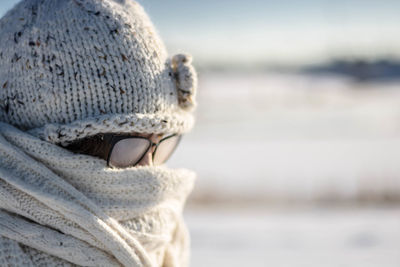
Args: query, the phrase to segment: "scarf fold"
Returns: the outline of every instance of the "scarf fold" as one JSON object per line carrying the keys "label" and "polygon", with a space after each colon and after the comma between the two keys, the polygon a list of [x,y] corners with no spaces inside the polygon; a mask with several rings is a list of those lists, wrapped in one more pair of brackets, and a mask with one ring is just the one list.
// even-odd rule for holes
{"label": "scarf fold", "polygon": [[189,236],[182,217],[182,210],[187,197],[193,187],[195,176],[193,172],[182,169],[173,170],[163,167],[139,167],[123,169],[111,169],[106,167],[105,161],[91,156],[75,154],[56,145],[44,141],[4,123],[0,123],[0,237],[7,241],[12,240],[23,246],[37,250],[46,255],[50,255],[69,263],[84,266],[188,266]]}

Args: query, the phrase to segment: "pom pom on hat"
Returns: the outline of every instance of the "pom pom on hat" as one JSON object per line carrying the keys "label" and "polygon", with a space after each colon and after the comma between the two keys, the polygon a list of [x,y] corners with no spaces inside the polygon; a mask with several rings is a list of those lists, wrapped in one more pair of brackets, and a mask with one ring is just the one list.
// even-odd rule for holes
{"label": "pom pom on hat", "polygon": [[181,108],[185,110],[190,111],[194,109],[197,104],[195,100],[197,88],[197,74],[192,64],[192,57],[187,54],[176,54],[172,59],[172,68],[174,72],[175,76],[178,93],[178,101]]}

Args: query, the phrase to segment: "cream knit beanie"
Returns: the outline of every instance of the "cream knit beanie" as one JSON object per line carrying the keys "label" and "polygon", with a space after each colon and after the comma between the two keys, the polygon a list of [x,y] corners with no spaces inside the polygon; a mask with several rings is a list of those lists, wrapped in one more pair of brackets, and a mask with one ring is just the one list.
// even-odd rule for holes
{"label": "cream knit beanie", "polygon": [[177,55],[170,59],[163,44],[148,17],[141,6],[132,0],[23,0],[7,12],[0,22],[0,121],[4,121],[53,143],[67,143],[73,140],[103,132],[126,132],[161,133],[174,132],[183,133],[190,130],[194,121],[192,113],[194,107],[197,81],[195,72],[191,64],[191,58],[187,55]]}

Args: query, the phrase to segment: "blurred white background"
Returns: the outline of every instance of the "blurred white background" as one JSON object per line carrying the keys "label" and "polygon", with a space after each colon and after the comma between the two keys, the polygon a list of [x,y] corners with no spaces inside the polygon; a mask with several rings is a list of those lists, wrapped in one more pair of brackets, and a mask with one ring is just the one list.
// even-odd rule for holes
{"label": "blurred white background", "polygon": [[198,174],[197,183],[186,210],[187,221],[192,234],[193,266],[400,266],[400,164],[399,101],[400,93],[399,82],[393,81],[358,83],[347,77],[278,73],[224,73],[202,72],[200,76],[198,123],[192,134],[186,136],[170,164],[176,167],[183,166],[196,170]]}

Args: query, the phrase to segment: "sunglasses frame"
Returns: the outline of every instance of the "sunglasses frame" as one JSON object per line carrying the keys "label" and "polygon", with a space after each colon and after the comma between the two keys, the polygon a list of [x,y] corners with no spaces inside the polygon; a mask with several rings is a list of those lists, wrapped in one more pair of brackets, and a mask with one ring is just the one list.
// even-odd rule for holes
{"label": "sunglasses frame", "polygon": [[104,138],[102,139],[108,141],[111,146],[108,152],[107,159],[107,165],[108,167],[117,168],[111,165],[110,164],[110,158],[115,145],[120,141],[126,139],[133,139],[131,138],[140,139],[144,139],[148,141],[149,143],[148,147],[146,149],[138,160],[133,164],[126,167],[133,167],[137,165],[143,158],[148,151],[155,146],[154,152],[152,154],[152,163],[154,163],[154,158],[157,151],[159,144],[168,139],[173,137],[178,136],[178,139],[176,144],[173,150],[171,151],[169,157],[163,162],[167,161],[176,149],[176,148],[179,144],[182,138],[182,134],[175,134],[177,133],[166,136],[159,141],[160,142],[155,143],[148,138],[146,137],[140,136],[126,135],[114,134],[109,138]]}

